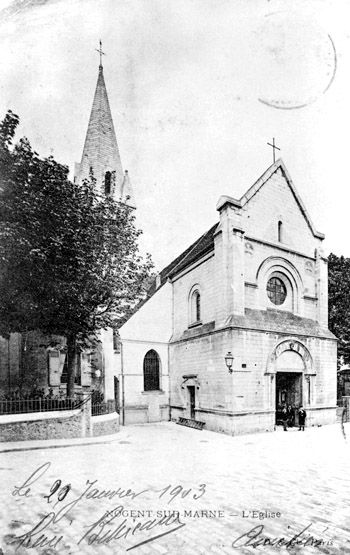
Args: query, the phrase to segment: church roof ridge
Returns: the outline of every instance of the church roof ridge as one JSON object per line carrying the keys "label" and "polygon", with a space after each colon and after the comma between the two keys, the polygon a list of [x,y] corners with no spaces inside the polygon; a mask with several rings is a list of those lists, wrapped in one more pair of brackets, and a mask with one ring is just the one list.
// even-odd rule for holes
{"label": "church roof ridge", "polygon": [[[198,257],[202,255],[213,246],[211,240],[214,236],[214,231],[216,230],[218,223],[217,223],[203,234],[187,249],[175,259],[171,265],[173,266],[168,273],[169,276],[173,275],[177,271],[195,261]],[[173,263],[179,259],[179,262],[175,264]],[[206,239],[210,239],[210,242],[204,240]]]}
{"label": "church roof ridge", "polygon": [[322,240],[325,238],[324,234],[316,230],[314,226],[303,202],[294,184],[283,160],[279,158],[270,166],[264,172],[238,201],[243,208],[250,200],[261,188],[272,175],[280,168],[301,210],[314,236]]}
{"label": "church roof ridge", "polygon": [[203,234],[183,252],[174,259],[157,274],[160,276],[160,282],[158,286],[156,286],[156,277],[149,288],[147,300],[152,297],[155,292],[170,278],[175,274],[197,260],[209,251],[213,249],[214,245],[214,234],[219,223],[217,222],[207,231]]}

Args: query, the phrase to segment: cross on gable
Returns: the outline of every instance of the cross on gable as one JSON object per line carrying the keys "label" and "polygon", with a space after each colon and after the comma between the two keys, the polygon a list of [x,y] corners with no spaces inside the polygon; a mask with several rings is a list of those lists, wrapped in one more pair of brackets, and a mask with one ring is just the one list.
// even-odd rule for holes
{"label": "cross on gable", "polygon": [[99,44],[100,45],[99,49],[94,49],[99,53],[100,57],[100,67],[102,67],[102,55],[106,55],[102,50],[102,42],[100,39]]}
{"label": "cross on gable", "polygon": [[275,150],[279,150],[280,151],[281,149],[275,145],[275,138],[273,137],[272,145],[271,143],[267,143],[268,145],[272,147],[273,151],[273,163],[275,163]]}

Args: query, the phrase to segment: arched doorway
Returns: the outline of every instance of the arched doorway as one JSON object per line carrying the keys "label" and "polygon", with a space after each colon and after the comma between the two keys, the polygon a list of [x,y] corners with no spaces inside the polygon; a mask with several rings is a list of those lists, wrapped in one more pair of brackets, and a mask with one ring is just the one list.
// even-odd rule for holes
{"label": "arched doorway", "polygon": [[303,388],[304,376],[313,373],[311,356],[307,348],[301,342],[294,340],[285,340],[277,345],[269,357],[267,367],[267,374],[275,376],[275,414],[276,424],[281,424],[283,417],[282,411],[284,407],[292,406],[295,417],[293,423],[298,424],[297,414],[299,407],[303,405]]}
{"label": "arched doorway", "polygon": [[278,358],[276,362],[276,425],[282,420],[282,411],[284,407],[292,407],[294,415],[294,417],[289,420],[291,425],[297,421],[297,413],[299,408],[303,403],[302,398],[303,400],[302,380],[305,367],[302,357],[296,351],[286,350]]}

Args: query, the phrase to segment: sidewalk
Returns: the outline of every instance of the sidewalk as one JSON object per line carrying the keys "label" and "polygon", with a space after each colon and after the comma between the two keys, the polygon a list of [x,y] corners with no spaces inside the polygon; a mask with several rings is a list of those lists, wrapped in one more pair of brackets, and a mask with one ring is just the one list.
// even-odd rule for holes
{"label": "sidewalk", "polygon": [[[163,423],[145,424],[131,425],[126,427],[121,426],[119,432],[114,434],[101,436],[80,438],[48,439],[6,442],[0,442],[0,453],[49,449],[54,449],[67,447],[95,445],[102,444],[110,444],[114,442],[122,442],[133,434],[133,430],[145,428],[156,429],[158,424],[161,429],[169,427],[175,436],[178,429],[183,427],[176,426],[169,422],[161,422]],[[262,440],[263,436],[269,436],[283,432],[283,426],[277,426],[274,432],[247,434],[232,436],[209,431],[209,435],[213,434],[213,439],[216,435],[222,438],[233,438],[238,439],[240,443],[247,441],[250,443],[254,437],[258,443]],[[340,422],[332,425],[327,425],[319,427],[306,427],[306,431],[310,434],[310,431],[319,432],[322,430],[323,434],[327,435],[327,429],[332,435],[335,431],[339,436],[343,436]],[[346,440],[350,441],[350,423],[345,423],[344,430]],[[288,428],[289,433],[295,433],[299,431],[298,427]],[[203,431],[208,433],[208,429]]]}
{"label": "sidewalk", "polygon": [[125,437],[124,427],[118,432],[111,435],[98,436],[94,437],[76,438],[30,440],[26,441],[0,442],[0,453],[32,450],[47,449],[63,448],[65,447],[80,446],[111,443],[119,440]]}

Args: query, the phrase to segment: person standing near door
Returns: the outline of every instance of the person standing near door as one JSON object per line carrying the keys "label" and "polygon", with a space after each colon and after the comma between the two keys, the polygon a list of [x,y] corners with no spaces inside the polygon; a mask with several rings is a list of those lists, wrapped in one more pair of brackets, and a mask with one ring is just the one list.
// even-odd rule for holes
{"label": "person standing near door", "polygon": [[302,406],[301,406],[298,412],[299,422],[299,431],[303,431],[305,430],[305,426],[306,412]]}
{"label": "person standing near door", "polygon": [[287,431],[288,419],[288,413],[287,408],[285,405],[282,410],[282,419],[283,427],[284,431]]}
{"label": "person standing near door", "polygon": [[293,427],[294,426],[295,418],[295,413],[294,408],[292,405],[288,405],[287,409],[288,425],[289,427]]}

